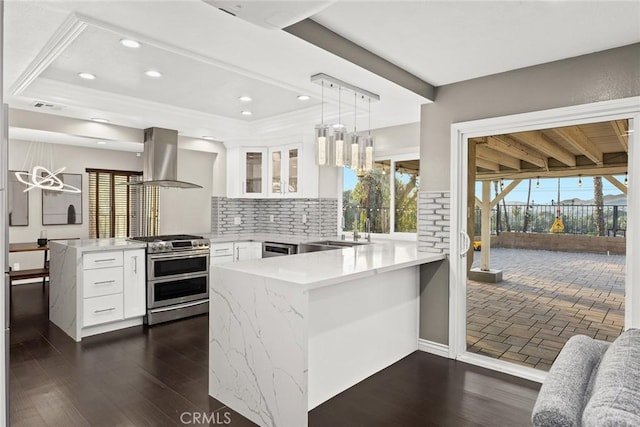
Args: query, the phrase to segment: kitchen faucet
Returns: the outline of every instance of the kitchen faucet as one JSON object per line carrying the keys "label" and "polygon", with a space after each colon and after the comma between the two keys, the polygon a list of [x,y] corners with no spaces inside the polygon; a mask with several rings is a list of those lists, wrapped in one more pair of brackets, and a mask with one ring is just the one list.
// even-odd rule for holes
{"label": "kitchen faucet", "polygon": [[354,222],[353,241],[356,242],[357,242],[360,236],[359,235],[358,229],[359,227],[359,223],[358,219],[355,219]]}
{"label": "kitchen faucet", "polygon": [[367,218],[365,224],[365,236],[367,241],[370,242],[371,242],[371,223],[369,218]]}

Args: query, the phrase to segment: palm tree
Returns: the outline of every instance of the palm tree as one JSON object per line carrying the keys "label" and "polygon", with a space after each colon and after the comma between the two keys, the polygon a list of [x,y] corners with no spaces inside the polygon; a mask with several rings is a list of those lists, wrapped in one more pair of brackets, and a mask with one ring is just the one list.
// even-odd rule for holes
{"label": "palm tree", "polygon": [[593,176],[594,184],[594,200],[595,208],[594,217],[596,229],[596,236],[605,236],[605,227],[603,207],[603,197],[602,176]]}

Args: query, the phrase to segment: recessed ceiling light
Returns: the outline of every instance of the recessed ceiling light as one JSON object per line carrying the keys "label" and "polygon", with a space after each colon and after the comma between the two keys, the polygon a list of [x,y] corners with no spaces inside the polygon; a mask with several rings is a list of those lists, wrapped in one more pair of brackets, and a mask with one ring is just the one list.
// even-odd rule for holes
{"label": "recessed ceiling light", "polygon": [[106,141],[97,141],[97,144],[101,145],[105,145],[106,143]]}
{"label": "recessed ceiling light", "polygon": [[310,96],[306,95],[300,95],[296,98],[301,101],[305,101],[310,99]]}
{"label": "recessed ceiling light", "polygon": [[252,114],[252,112],[247,110],[243,110],[242,112],[241,110],[241,114],[247,116],[253,115]]}
{"label": "recessed ceiling light", "polygon": [[216,140],[216,138],[212,136],[204,136],[201,138],[208,140]]}
{"label": "recessed ceiling light", "polygon": [[83,79],[90,80],[96,79],[96,76],[93,74],[86,72],[80,72],[82,73],[78,73],[78,76]]}
{"label": "recessed ceiling light", "polygon": [[129,39],[121,39],[120,42],[123,46],[130,48],[139,48],[141,45],[141,43],[135,40]]}
{"label": "recessed ceiling light", "polygon": [[253,99],[249,96],[245,96],[247,95],[239,97],[239,100],[243,102],[251,102],[252,100]]}
{"label": "recessed ceiling light", "polygon": [[92,121],[100,123],[109,123],[110,121],[108,119],[102,118],[91,118]]}
{"label": "recessed ceiling light", "polygon": [[146,76],[154,78],[158,78],[162,77],[162,73],[156,70],[148,70],[144,72]]}

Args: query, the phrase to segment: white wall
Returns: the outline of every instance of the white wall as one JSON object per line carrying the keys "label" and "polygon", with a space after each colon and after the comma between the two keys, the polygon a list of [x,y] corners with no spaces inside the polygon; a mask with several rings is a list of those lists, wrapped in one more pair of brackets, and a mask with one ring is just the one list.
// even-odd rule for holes
{"label": "white wall", "polygon": [[219,154],[215,153],[180,149],[178,153],[178,176],[179,180],[201,185],[202,189],[189,189],[161,188],[160,193],[160,234],[207,233],[211,231],[211,198],[214,193],[214,183],[217,191],[221,191],[219,187],[223,184],[222,195],[225,190],[224,181],[220,184],[218,177],[219,173],[214,173],[214,164],[223,159],[217,159]]}
{"label": "white wall", "polygon": [[[138,171],[142,171],[142,160],[135,153],[53,144],[46,144],[53,148],[53,165],[57,168],[66,166],[64,173],[82,174],[82,224],[74,225],[42,226],[42,190],[34,189],[28,192],[29,200],[29,226],[10,227],[9,232],[10,242],[35,242],[39,236],[42,229],[46,229],[48,233],[48,238],[88,238],[88,224],[89,220],[88,203],[88,175],[85,171],[86,168],[112,169]],[[16,140],[9,140],[9,170],[27,170],[31,165],[24,165],[28,150],[31,144],[28,142]],[[20,269],[31,268],[38,268],[42,266],[42,253],[38,254],[10,254],[10,263],[20,262]]]}

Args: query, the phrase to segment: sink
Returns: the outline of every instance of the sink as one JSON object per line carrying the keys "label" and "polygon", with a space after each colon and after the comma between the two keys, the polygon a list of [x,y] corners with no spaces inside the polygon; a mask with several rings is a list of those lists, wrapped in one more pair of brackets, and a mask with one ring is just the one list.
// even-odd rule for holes
{"label": "sink", "polygon": [[323,240],[321,241],[307,242],[299,244],[299,253],[322,251],[340,249],[347,247],[351,247],[370,244],[367,242],[358,242],[339,240]]}

